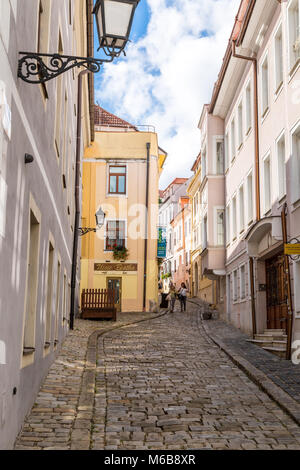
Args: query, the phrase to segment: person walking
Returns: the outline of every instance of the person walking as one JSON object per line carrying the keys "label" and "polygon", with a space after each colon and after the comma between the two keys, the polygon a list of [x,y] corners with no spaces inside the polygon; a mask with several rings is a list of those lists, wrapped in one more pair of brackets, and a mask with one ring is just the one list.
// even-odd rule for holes
{"label": "person walking", "polygon": [[186,301],[188,290],[185,284],[185,283],[182,282],[181,285],[180,290],[179,288],[178,294],[180,302],[181,308],[181,312],[186,311]]}
{"label": "person walking", "polygon": [[170,299],[171,313],[175,312],[174,311],[175,304],[176,298],[176,289],[175,285],[171,282],[170,281],[169,290],[169,296],[168,296]]}

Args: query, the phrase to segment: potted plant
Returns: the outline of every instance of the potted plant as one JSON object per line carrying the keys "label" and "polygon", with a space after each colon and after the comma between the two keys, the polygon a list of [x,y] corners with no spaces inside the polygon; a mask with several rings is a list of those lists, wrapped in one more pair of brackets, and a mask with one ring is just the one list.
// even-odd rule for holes
{"label": "potted plant", "polygon": [[121,262],[126,260],[127,259],[129,254],[128,249],[124,246],[114,246],[113,254],[113,258],[116,260],[121,261]]}

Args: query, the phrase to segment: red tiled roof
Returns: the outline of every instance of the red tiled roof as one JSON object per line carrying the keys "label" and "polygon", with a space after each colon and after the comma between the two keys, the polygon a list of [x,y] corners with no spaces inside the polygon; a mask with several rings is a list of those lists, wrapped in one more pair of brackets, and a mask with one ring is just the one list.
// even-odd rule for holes
{"label": "red tiled roof", "polygon": [[134,126],[128,122],[116,116],[97,105],[95,105],[95,125],[98,126],[117,127],[128,128],[132,129],[137,130],[135,126]]}

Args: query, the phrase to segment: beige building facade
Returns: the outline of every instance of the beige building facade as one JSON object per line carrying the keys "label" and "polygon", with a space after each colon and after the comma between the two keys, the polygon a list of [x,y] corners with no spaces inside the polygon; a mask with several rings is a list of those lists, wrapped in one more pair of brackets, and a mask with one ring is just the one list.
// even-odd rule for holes
{"label": "beige building facade", "polygon": [[[136,127],[96,106],[95,123],[95,141],[91,147],[86,149],[83,165],[83,189],[82,226],[93,227],[96,212],[100,207],[106,214],[104,226],[96,233],[91,233],[85,236],[82,241],[81,274],[81,288],[103,289],[112,288],[116,291],[116,306],[119,312],[141,312],[150,308],[150,301],[158,301],[157,223],[159,193],[158,186],[160,173],[167,154],[158,146],[157,133],[150,131],[140,131]],[[126,255],[123,260],[116,259],[114,252],[116,248],[125,249]]]}

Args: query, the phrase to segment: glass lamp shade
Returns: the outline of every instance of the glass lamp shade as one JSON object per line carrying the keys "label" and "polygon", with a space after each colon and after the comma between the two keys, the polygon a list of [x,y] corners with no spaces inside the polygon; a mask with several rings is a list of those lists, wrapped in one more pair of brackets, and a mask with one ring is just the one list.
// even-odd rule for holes
{"label": "glass lamp shade", "polygon": [[100,228],[104,225],[105,218],[105,214],[101,208],[101,206],[98,211],[97,211],[95,215],[96,219],[96,226]]}
{"label": "glass lamp shade", "polygon": [[99,48],[104,47],[112,47],[120,50],[124,49],[129,38],[131,28],[134,14],[136,7],[140,0],[97,0],[93,13],[96,15],[96,19],[99,38]]}

